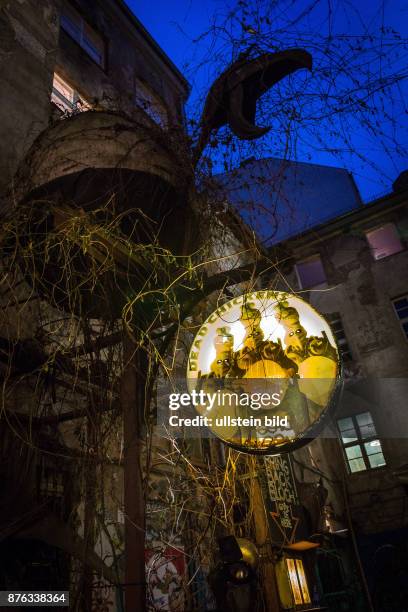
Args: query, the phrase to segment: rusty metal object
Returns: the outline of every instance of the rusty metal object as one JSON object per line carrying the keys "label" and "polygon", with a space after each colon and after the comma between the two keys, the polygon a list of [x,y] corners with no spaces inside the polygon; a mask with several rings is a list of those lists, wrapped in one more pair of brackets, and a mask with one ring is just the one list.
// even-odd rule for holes
{"label": "rusty metal object", "polygon": [[208,141],[211,132],[227,124],[238,138],[249,140],[258,138],[268,132],[271,127],[260,127],[255,124],[256,104],[258,99],[275,84],[285,77],[302,68],[311,70],[312,64],[312,56],[303,49],[290,49],[276,53],[266,53],[253,59],[240,58],[229,67],[213,84],[207,96],[205,105],[201,120],[201,133],[195,153],[195,159],[197,160]]}

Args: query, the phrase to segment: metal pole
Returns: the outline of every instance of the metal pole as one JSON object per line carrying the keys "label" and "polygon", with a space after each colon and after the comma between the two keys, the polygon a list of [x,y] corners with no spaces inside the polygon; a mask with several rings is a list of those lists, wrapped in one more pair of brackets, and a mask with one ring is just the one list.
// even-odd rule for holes
{"label": "metal pole", "polygon": [[143,427],[145,403],[145,386],[147,371],[147,361],[143,351],[136,348],[134,342],[124,333],[123,346],[124,368],[121,383],[121,401],[123,414],[124,456],[124,503],[125,525],[125,612],[143,612],[146,608],[145,561],[145,504],[143,480],[142,454],[143,450]]}
{"label": "metal pole", "polygon": [[255,470],[256,462],[252,471],[252,495],[253,511],[256,543],[260,554],[260,567],[265,604],[265,610],[268,612],[279,612],[281,608],[277,591],[275,569],[272,560],[272,552],[270,544],[270,534],[267,516],[260,485]]}

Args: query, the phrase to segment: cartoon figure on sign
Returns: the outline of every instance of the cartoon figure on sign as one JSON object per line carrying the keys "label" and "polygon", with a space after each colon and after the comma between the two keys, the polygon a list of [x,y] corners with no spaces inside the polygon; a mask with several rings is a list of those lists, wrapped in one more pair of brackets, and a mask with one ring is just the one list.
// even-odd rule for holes
{"label": "cartoon figure on sign", "polygon": [[261,312],[257,309],[255,307],[253,303],[244,303],[241,309],[241,321],[243,324],[245,329],[244,346],[248,349],[254,351],[258,351],[264,338],[264,334],[260,326],[262,318]]}
{"label": "cartoon figure on sign", "polygon": [[264,332],[261,327],[262,313],[251,303],[244,303],[241,310],[241,321],[245,329],[245,334],[243,342],[243,348],[238,351],[236,355],[236,361],[240,377],[248,378],[286,378],[289,376],[287,369],[291,365],[283,352],[282,345],[278,342],[264,339]]}
{"label": "cartoon figure on sign", "polygon": [[285,333],[284,339],[285,347],[285,355],[295,363],[298,364],[304,359],[305,352],[307,333],[304,327],[300,324],[298,311],[294,308],[289,306],[287,301],[277,302],[275,309],[278,322],[284,327]]}
{"label": "cartoon figure on sign", "polygon": [[274,308],[278,322],[282,325],[285,331],[284,341],[285,345],[285,355],[297,365],[297,376],[299,380],[299,389],[311,403],[308,408],[312,418],[317,417],[321,406],[325,406],[332,391],[338,368],[338,356],[336,348],[331,345],[326,333],[323,329],[320,336],[308,336],[307,332],[300,322],[298,311],[289,305],[287,301],[282,301],[277,303]]}
{"label": "cartoon figure on sign", "polygon": [[234,340],[229,327],[223,327],[216,330],[217,334],[214,343],[216,354],[215,358],[210,367],[210,376],[213,376],[217,378],[223,378],[227,376],[233,364],[233,342]]}
{"label": "cartoon figure on sign", "polygon": [[[320,418],[329,404],[339,378],[339,357],[333,334],[324,318],[299,297],[283,292],[262,291],[235,298],[210,315],[199,331],[190,355],[189,380],[190,389],[202,390],[209,395],[216,393],[215,401],[196,408],[198,412],[212,418],[211,430],[215,435],[237,447],[263,452],[267,449],[288,447],[303,436]],[[260,401],[264,396],[277,401]]]}
{"label": "cartoon figure on sign", "polygon": [[284,341],[286,346],[285,353],[288,357],[298,365],[311,356],[323,356],[333,361],[337,361],[337,351],[330,343],[324,330],[321,331],[322,337],[313,336],[308,337],[307,332],[300,322],[298,311],[294,308],[289,306],[287,301],[277,302],[275,307],[275,311],[278,322],[284,327],[285,331]]}

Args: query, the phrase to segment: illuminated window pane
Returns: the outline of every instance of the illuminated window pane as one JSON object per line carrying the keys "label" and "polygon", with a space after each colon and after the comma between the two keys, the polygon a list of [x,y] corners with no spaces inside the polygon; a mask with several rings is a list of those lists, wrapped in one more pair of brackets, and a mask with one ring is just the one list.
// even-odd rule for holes
{"label": "illuminated window pane", "polygon": [[370,467],[373,468],[381,467],[386,465],[385,459],[382,452],[371,455],[369,455],[368,460],[369,458]]}
{"label": "illuminated window pane", "polygon": [[347,444],[348,443],[357,440],[356,430],[355,429],[352,418],[347,418],[339,419],[338,424],[341,436],[343,443]]}
{"label": "illuminated window pane", "polygon": [[326,276],[321,259],[318,254],[296,263],[296,270],[300,286],[300,288],[310,288],[326,282]]}
{"label": "illuminated window pane", "polygon": [[365,234],[370,246],[374,259],[378,260],[404,250],[396,228],[393,223],[388,223]]}
{"label": "illuminated window pane", "polygon": [[374,436],[376,434],[376,430],[371,416],[369,412],[368,412],[357,415],[356,418],[359,427],[361,438],[363,439]]}
{"label": "illuminated window pane", "polygon": [[354,459],[348,460],[349,468],[350,466],[350,471],[353,473],[363,471],[367,469],[363,458],[357,458],[359,459]]}
{"label": "illuminated window pane", "polygon": [[305,574],[302,560],[296,558],[296,567],[300,584],[301,589],[303,598],[303,603],[307,604],[311,602],[310,596]]}
{"label": "illuminated window pane", "polygon": [[351,430],[347,430],[341,433],[342,439],[342,440],[345,444],[356,441],[357,439],[357,437],[355,435],[355,430],[353,429]]}
{"label": "illuminated window pane", "polygon": [[354,429],[353,421],[351,417],[347,417],[338,420],[338,424],[340,431],[348,430],[350,429]]}
{"label": "illuminated window pane", "polygon": [[386,463],[382,451],[381,442],[378,440],[373,440],[364,444],[365,448],[368,458],[371,468],[380,467],[386,465]]}
{"label": "illuminated window pane", "polygon": [[362,457],[362,450],[360,446],[361,445],[356,445],[345,448],[346,454],[348,459],[354,459]]}
{"label": "illuminated window pane", "polygon": [[352,473],[380,467],[386,465],[380,441],[377,437],[376,430],[371,414],[368,411],[338,420],[338,426],[347,463],[349,468]]}
{"label": "illuminated window pane", "polygon": [[302,604],[303,602],[300,585],[299,582],[294,559],[286,559],[287,566],[289,577],[294,599],[296,605]]}
{"label": "illuminated window pane", "polygon": [[54,72],[52,93],[51,94],[51,100],[61,111],[76,112],[83,112],[91,109],[91,105],[86,100],[80,96],[78,92],[67,83],[61,76]]}
{"label": "illuminated window pane", "polygon": [[368,455],[375,454],[381,452],[382,452],[381,443],[378,439],[377,440],[373,440],[369,442],[365,443],[365,449]]}
{"label": "illuminated window pane", "polygon": [[58,106],[62,110],[72,110],[74,105],[74,89],[67,84],[60,76],[54,73],[52,93],[51,96],[51,101]]}

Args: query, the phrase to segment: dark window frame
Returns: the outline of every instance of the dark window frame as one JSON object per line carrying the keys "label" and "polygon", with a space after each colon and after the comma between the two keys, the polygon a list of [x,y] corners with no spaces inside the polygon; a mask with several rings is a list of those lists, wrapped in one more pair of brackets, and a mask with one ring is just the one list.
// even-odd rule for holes
{"label": "dark window frame", "polygon": [[[372,256],[375,261],[381,261],[405,251],[406,249],[404,242],[401,237],[397,225],[394,220],[390,220],[383,223],[374,226],[364,230],[364,234],[366,239]],[[387,226],[393,226],[401,246],[400,250],[385,255],[380,257],[375,257],[375,252],[372,246],[368,237],[369,234],[380,230]]]}
{"label": "dark window frame", "polygon": [[[328,282],[326,271],[323,259],[320,253],[317,252],[295,262],[295,270],[298,283],[301,289],[305,289],[305,290],[314,288]],[[314,261],[319,261],[325,278],[316,283],[311,284],[306,282],[304,284],[300,271],[300,265],[305,264],[311,263]]]}
{"label": "dark window frame", "polygon": [[[63,0],[60,16],[60,28],[86,55],[90,60],[104,72],[108,73],[108,53],[109,45],[106,36],[99,31],[83,14],[79,6],[74,2],[67,0]],[[82,42],[84,26],[85,25],[100,38],[103,45],[103,52],[102,63],[99,63]],[[77,13],[82,22],[81,36],[79,41],[63,24],[64,11],[64,7],[67,7]]]}
{"label": "dark window frame", "polygon": [[[348,470],[350,474],[356,474],[373,470],[381,469],[387,467],[387,462],[385,458],[381,441],[379,438],[372,415],[368,410],[363,412],[341,417],[342,418],[337,419],[337,427],[339,434],[339,439],[343,449],[343,453]],[[384,459],[384,465],[376,466],[371,466],[369,456],[364,445],[374,441],[378,441],[380,451]],[[373,429],[373,435],[365,436],[362,435],[361,430],[362,426],[358,424],[357,417],[366,414],[370,415],[371,421],[371,425]],[[352,420],[355,436],[348,442],[343,442],[344,432],[351,431],[352,430],[340,430],[339,422],[347,418]],[[361,457],[355,458],[348,458],[346,449],[357,446],[360,447]],[[362,458],[366,467],[364,469],[353,471],[351,468],[351,461]],[[372,453],[371,456],[375,455],[380,453]]]}
{"label": "dark window frame", "polygon": [[[134,100],[136,107],[142,110],[159,126],[163,129],[168,129],[171,123],[171,115],[167,103],[163,98],[153,87],[147,80],[140,76],[136,75],[135,82]],[[142,93],[138,92],[140,86],[151,99],[144,98]]]}
{"label": "dark window frame", "polygon": [[399,324],[401,330],[407,341],[408,341],[408,315],[401,317],[400,312],[405,310],[405,307],[397,308],[396,305],[397,302],[405,300],[407,301],[407,309],[408,307],[408,294],[405,294],[391,299],[393,310]]}
{"label": "dark window frame", "polygon": [[338,312],[333,312],[324,315],[328,322],[335,338],[337,345],[339,349],[340,355],[344,361],[348,363],[354,360],[353,355],[353,351],[351,350],[346,332],[344,328],[343,320],[341,314]]}

